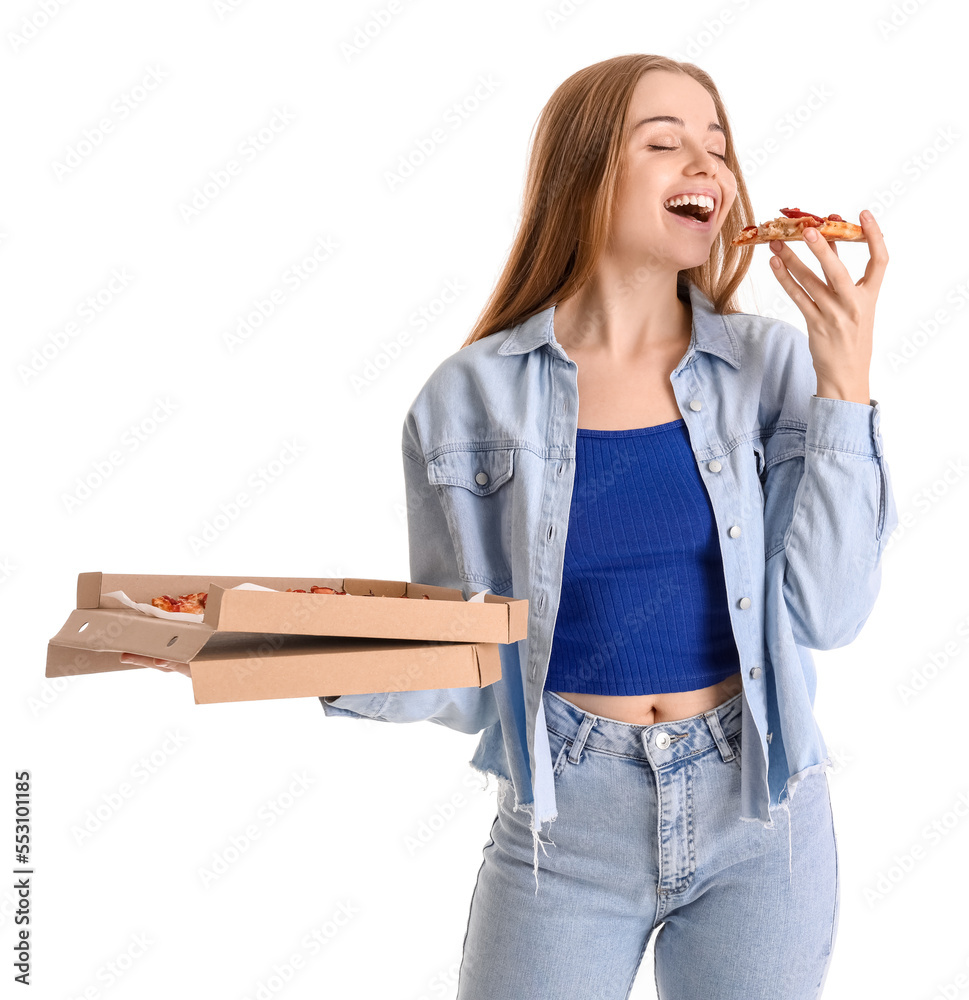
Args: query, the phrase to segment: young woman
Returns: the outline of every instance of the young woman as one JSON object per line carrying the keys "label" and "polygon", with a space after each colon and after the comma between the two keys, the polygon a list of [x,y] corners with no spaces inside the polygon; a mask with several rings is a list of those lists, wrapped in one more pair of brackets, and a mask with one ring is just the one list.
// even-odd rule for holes
{"label": "young woman", "polygon": [[[501,647],[502,679],[488,687],[321,697],[325,714],[397,722],[425,720],[482,736],[471,764],[499,780],[499,804],[471,900],[458,988],[459,1000],[627,997],[654,930],[656,987],[662,1000],[818,998],[829,968],[839,909],[837,852],[825,769],[831,762],[813,714],[816,675],[809,650],[843,646],[859,634],[880,587],[880,558],[898,519],[868,379],[876,298],[888,258],[879,227],[861,215],[871,257],[863,278],[854,284],[831,243],[806,236],[825,278],[818,278],[787,243],[772,245],[774,275],[805,317],[808,335],[781,321],[738,312],[733,296],[755,254],[728,242],[753,216],[723,105],[712,80],[697,67],[650,55],[626,55],[584,68],[559,86],[541,115],[530,161],[521,225],[491,301],[466,342],[434,371],[406,414],[402,441],[412,581],[529,599],[528,639]],[[540,824],[554,821],[547,842],[539,839]]]}

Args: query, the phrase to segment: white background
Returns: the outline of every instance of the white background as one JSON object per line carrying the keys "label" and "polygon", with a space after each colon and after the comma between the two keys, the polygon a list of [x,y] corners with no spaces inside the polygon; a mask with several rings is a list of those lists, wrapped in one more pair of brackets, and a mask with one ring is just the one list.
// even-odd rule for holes
{"label": "white background", "polygon": [[[878,307],[871,375],[902,524],[885,557],[882,595],[864,631],[850,647],[818,653],[817,719],[840,766],[829,776],[839,838],[842,896],[840,931],[825,997],[969,997],[964,917],[969,791],[965,737],[967,594],[965,398],[967,269],[964,233],[966,9],[954,0],[675,3],[405,2],[375,31],[380,1],[321,5],[306,0],[140,3],[100,0],[35,3],[4,3],[0,27],[3,156],[0,225],[3,324],[4,530],[0,550],[4,636],[2,867],[12,871],[13,771],[29,768],[33,783],[33,996],[47,997],[453,997],[472,890],[497,802],[468,764],[478,738],[433,726],[325,719],[317,699],[196,706],[186,677],[149,670],[45,680],[46,643],[73,609],[78,572],[408,577],[399,430],[407,408],[432,369],[462,344],[491,290],[514,234],[532,125],[555,87],[582,66],[631,51],[679,55],[707,69],[722,90],[759,220],[790,204],[856,219],[864,206],[877,212],[891,257]],[[742,293],[745,308],[806,325],[769,270],[767,250],[758,253]],[[260,837],[208,888],[198,874],[253,824]],[[276,288],[286,299],[231,351],[223,337]],[[395,189],[386,178],[438,126],[447,139]],[[252,503],[199,551],[189,543],[243,489]],[[4,978],[12,977],[13,875],[0,888]],[[242,170],[188,219],[182,209],[231,158]],[[336,249],[294,286],[284,276],[323,239]],[[289,446],[299,453],[260,494],[246,484]],[[631,996],[654,997],[651,945]],[[866,246],[838,247],[854,278],[864,273]],[[248,160],[239,145],[275,124],[272,143]],[[93,148],[82,140],[106,116],[113,126]],[[417,851],[407,846],[426,823],[436,831]],[[281,990],[273,971],[303,961]],[[284,798],[298,774],[311,783],[301,796]],[[322,927],[324,947],[313,953],[305,936]],[[102,293],[102,306],[84,319],[84,300]],[[458,794],[458,806],[443,824],[438,809]],[[458,128],[445,117],[455,103],[466,109]],[[450,305],[439,300],[449,282],[462,290]],[[435,316],[423,329],[411,322],[422,307]],[[70,148],[90,153],[62,172]],[[484,78],[492,82],[484,101],[471,97]],[[289,802],[270,826],[267,808]]]}

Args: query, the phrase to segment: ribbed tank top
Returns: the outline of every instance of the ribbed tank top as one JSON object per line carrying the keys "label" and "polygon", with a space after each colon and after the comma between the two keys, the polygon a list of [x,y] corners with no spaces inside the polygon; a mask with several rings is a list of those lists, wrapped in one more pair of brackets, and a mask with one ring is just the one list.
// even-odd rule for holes
{"label": "ribbed tank top", "polygon": [[555,624],[546,689],[564,692],[633,695],[694,690],[715,684],[739,670],[739,657],[729,618],[722,561],[713,509],[698,470],[683,418],[655,426],[625,430],[577,429],[575,476],[566,542],[560,603]]}

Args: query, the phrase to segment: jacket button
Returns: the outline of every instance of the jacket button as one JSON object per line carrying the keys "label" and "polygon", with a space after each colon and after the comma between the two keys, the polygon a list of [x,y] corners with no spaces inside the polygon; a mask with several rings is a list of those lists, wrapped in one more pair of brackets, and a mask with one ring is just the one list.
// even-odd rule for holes
{"label": "jacket button", "polygon": [[760,677],[762,672],[761,667],[752,667],[749,672],[750,677],[756,679]]}
{"label": "jacket button", "polygon": [[741,536],[741,529],[738,525],[734,525],[729,529],[728,533],[730,537],[735,538]]}
{"label": "jacket button", "polygon": [[722,467],[721,463],[717,460],[713,460],[708,463],[708,469],[715,473],[721,471]]}
{"label": "jacket button", "polygon": [[665,749],[669,746],[671,741],[668,733],[664,732],[660,732],[655,735],[654,741],[656,746],[661,749]]}
{"label": "jacket button", "polygon": [[702,405],[699,400],[691,400],[689,404],[691,410],[695,411],[699,411]]}
{"label": "jacket button", "polygon": [[739,602],[739,607],[742,609],[746,609],[750,608],[752,602],[749,597],[743,597]]}
{"label": "jacket button", "polygon": [[476,475],[475,480],[479,485],[483,485],[487,484],[489,480],[489,476],[484,472],[480,472]]}

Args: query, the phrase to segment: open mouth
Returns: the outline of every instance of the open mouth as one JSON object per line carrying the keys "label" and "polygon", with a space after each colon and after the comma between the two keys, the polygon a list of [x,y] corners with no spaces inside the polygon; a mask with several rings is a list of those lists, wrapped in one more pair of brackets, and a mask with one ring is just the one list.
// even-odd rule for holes
{"label": "open mouth", "polygon": [[706,223],[710,218],[714,209],[713,199],[704,195],[686,195],[666,200],[663,207],[668,211],[686,218],[691,218],[700,223]]}

